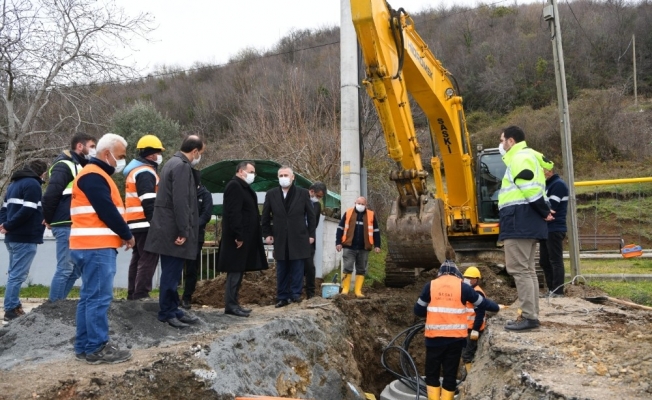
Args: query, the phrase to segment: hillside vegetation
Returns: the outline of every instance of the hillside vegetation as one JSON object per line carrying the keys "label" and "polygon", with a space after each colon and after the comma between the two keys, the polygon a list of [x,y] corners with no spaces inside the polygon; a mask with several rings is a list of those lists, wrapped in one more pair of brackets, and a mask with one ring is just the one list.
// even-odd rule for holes
{"label": "hillside vegetation", "polygon": [[[296,171],[313,180],[321,180],[337,192],[339,188],[340,98],[339,27],[293,31],[267,51],[247,47],[225,65],[197,65],[188,72],[168,66],[149,76],[124,83],[97,83],[75,87],[86,101],[75,105],[52,92],[49,107],[36,123],[44,127],[60,125],[59,133],[45,137],[35,133],[24,145],[26,149],[53,149],[40,154],[49,159],[65,146],[72,130],[85,130],[98,136],[110,130],[122,133],[133,142],[141,133],[161,133],[167,143],[176,144],[183,133],[198,132],[210,141],[203,165],[228,158],[265,158],[292,165]],[[649,1],[599,1],[577,0],[559,5],[570,103],[576,180],[632,176],[650,176],[649,159],[652,134],[652,5]],[[548,23],[542,19],[542,4],[508,5],[502,3],[471,8],[457,6],[433,9],[412,15],[418,32],[460,85],[473,142],[496,147],[501,127],[515,123],[525,128],[528,143],[561,164],[560,128],[556,104],[556,88]],[[386,155],[384,140],[374,109],[365,92],[361,91],[361,132],[364,162],[369,172],[370,201],[382,215],[396,192],[386,177],[392,164]],[[425,166],[435,150],[428,149],[427,122],[419,109],[414,110]],[[639,107],[633,106],[632,37],[636,35]],[[60,116],[79,113],[79,121],[60,121]],[[400,0],[393,0],[392,5],[400,8]]]}

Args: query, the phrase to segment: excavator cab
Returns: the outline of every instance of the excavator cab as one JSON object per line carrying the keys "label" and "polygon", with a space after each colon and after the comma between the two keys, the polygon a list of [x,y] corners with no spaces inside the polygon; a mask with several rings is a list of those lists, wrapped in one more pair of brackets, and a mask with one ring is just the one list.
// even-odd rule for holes
{"label": "excavator cab", "polygon": [[499,222],[498,200],[498,196],[501,185],[501,182],[506,170],[506,166],[503,161],[498,148],[484,149],[480,147],[477,155],[476,172],[476,179],[478,202],[478,213],[480,222],[489,223],[495,223]]}

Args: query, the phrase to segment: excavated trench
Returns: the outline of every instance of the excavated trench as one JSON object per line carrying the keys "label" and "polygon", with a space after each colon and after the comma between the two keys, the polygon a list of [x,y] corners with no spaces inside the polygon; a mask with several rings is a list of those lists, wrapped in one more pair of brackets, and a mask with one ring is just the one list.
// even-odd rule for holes
{"label": "excavated trench", "polygon": [[[411,310],[425,282],[433,278],[433,272],[426,273],[412,286],[400,289],[377,287],[367,289],[365,300],[340,297],[330,300],[316,298],[280,309],[273,308],[273,271],[246,276],[241,295],[241,301],[254,309],[251,318],[239,318],[222,313],[223,279],[204,282],[197,291],[195,312],[204,322],[192,329],[180,331],[156,321],[157,302],[115,301],[110,310],[112,340],[133,351],[133,359],[124,364],[92,366],[76,361],[72,353],[75,301],[44,304],[0,330],[0,399],[44,398],[53,399],[107,399],[111,398],[162,399],[198,398],[205,399],[230,399],[248,394],[324,400],[357,399],[356,391],[372,393],[378,398],[384,387],[395,378],[380,365],[380,355],[392,338],[417,322]],[[460,389],[460,399],[575,399],[650,398],[652,391],[648,383],[652,375],[652,358],[645,349],[652,349],[652,317],[649,312],[624,310],[585,302],[580,298],[600,294],[583,287],[571,287],[563,299],[541,300],[542,326],[538,331],[516,334],[501,329],[506,319],[515,317],[515,309],[491,318],[487,332],[482,338],[474,367]],[[492,299],[510,305],[517,295],[509,282],[489,268],[481,266],[485,290]],[[421,336],[415,337],[408,350],[422,374],[425,354]],[[397,365],[398,353],[389,353],[389,365]]]}

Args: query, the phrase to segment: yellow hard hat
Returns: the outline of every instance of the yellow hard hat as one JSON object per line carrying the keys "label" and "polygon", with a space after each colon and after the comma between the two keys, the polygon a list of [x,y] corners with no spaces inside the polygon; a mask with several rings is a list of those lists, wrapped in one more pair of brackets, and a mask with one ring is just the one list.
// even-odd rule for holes
{"label": "yellow hard hat", "polygon": [[139,149],[151,148],[156,149],[165,150],[159,138],[153,135],[149,134],[141,137],[138,142],[136,148]]}
{"label": "yellow hard hat", "polygon": [[471,278],[481,278],[481,274],[478,268],[474,266],[471,266],[466,269],[463,275],[464,277]]}

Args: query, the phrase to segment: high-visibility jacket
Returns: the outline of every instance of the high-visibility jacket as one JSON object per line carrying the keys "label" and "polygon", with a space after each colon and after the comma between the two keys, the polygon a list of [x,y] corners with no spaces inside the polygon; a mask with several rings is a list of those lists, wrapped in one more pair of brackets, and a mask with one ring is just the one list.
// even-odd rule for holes
{"label": "high-visibility jacket", "polygon": [[[147,220],[142,205],[142,201],[146,199],[155,199],[158,188],[159,178],[154,168],[148,165],[142,165],[131,170],[126,178],[125,189],[125,219],[127,222],[130,229],[149,228],[150,224]],[[145,193],[139,197],[136,183],[136,178],[141,173],[150,173],[155,176],[156,182],[155,191],[152,193]]]}
{"label": "high-visibility jacket", "polygon": [[443,275],[432,281],[430,291],[430,302],[427,307],[427,311],[425,329],[425,336],[428,338],[447,337],[456,338],[463,338],[467,337],[467,308],[462,302],[462,280],[452,275]]}
{"label": "high-visibility jacket", "polygon": [[[48,169],[48,174],[51,178],[53,169],[56,164],[61,163],[65,165],[69,168],[73,178],[67,185],[62,192],[62,196],[69,196],[72,194],[72,190],[74,179],[77,175],[82,166],[72,161],[66,160],[60,160],[56,162]],[[57,221],[50,224],[52,226],[65,225],[70,223],[70,220],[65,220],[63,221]],[[66,198],[62,198],[59,202],[64,202]]]}
{"label": "high-visibility jacket", "polygon": [[[503,158],[507,167],[502,183],[498,198],[498,205],[499,209],[510,206],[525,205],[534,202],[545,195],[545,176],[543,170],[536,153],[533,149],[528,148],[526,142],[523,141],[515,144]],[[514,179],[520,172],[527,169],[533,171],[535,177],[528,181],[523,181],[517,184]]]}
{"label": "high-visibility jacket", "polygon": [[111,199],[120,214],[124,217],[124,204],[116,185],[109,175],[100,167],[90,163],[80,171],[73,183],[71,206],[70,210],[72,223],[70,235],[70,249],[80,249],[119,248],[122,244],[122,239],[105,224],[99,217],[88,199],[84,193],[78,186],[78,180],[83,176],[90,173],[95,173],[101,175],[107,182],[111,191]]}
{"label": "high-visibility jacket", "polygon": [[[476,315],[473,304],[469,302],[466,303],[468,329],[472,331],[475,321]],[[485,298],[487,298],[483,290],[478,286],[474,286],[474,290],[479,293]],[[486,314],[485,317],[479,330],[479,331],[483,331],[486,326]]]}
{"label": "high-visibility jacket", "polygon": [[[355,210],[355,208],[351,208],[346,211],[345,216],[345,223],[343,231],[342,242],[343,244],[348,243],[352,241],[353,235],[355,231],[355,225],[357,221],[353,221],[353,223],[351,226],[351,220]],[[373,248],[374,242],[374,228],[373,224],[374,218],[374,212],[366,208],[365,212],[366,214],[363,220],[366,219],[367,227],[367,235],[364,241],[365,245],[365,249],[369,250]],[[347,242],[347,237],[350,240]]]}

